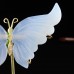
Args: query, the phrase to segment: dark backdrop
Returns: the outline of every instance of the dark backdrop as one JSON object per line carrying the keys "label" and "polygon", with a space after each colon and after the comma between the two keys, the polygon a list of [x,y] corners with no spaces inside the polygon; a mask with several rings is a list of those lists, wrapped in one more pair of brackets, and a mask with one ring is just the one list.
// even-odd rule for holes
{"label": "dark backdrop", "polygon": [[[38,50],[35,54],[35,58],[33,59],[32,64],[28,67],[30,68],[26,69],[22,67],[15,62],[16,70],[16,74],[34,74],[38,73],[39,74],[39,73],[50,74],[58,73],[59,74],[74,74],[74,52],[73,54],[74,46],[74,42],[63,42],[59,41],[60,36],[61,37],[64,37],[69,36],[67,37],[72,37],[74,36],[73,17],[74,16],[73,13],[74,13],[73,8],[74,7],[72,3],[72,0],[22,0],[24,1],[20,0],[21,1],[17,0],[18,1],[13,0],[7,1],[9,0],[0,0],[0,23],[7,31],[7,25],[3,23],[3,19],[6,17],[10,19],[10,21],[15,17],[17,17],[19,20],[20,22],[23,18],[24,19],[29,16],[44,14],[45,14],[51,11],[52,7],[54,6],[55,2],[59,2],[57,3],[59,4],[62,11],[62,18],[60,23],[56,26],[55,27],[55,34],[54,32],[53,37],[52,39],[47,41],[48,42],[43,45],[39,46]],[[3,65],[1,66],[0,67],[0,73],[2,74],[6,74],[4,73],[10,74],[11,72],[10,61],[10,57],[7,57],[7,59]]]}

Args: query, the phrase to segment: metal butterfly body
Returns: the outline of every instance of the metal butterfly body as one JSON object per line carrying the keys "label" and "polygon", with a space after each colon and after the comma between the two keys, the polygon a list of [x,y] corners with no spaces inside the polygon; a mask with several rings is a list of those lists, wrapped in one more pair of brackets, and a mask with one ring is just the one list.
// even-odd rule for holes
{"label": "metal butterfly body", "polygon": [[[7,35],[7,33],[1,25],[0,28],[0,65],[1,65],[5,62],[7,55],[8,52],[10,56],[11,55],[13,51],[13,54],[16,62],[20,65],[25,68],[28,68],[29,62],[28,62],[29,60],[34,58],[34,52],[36,52],[38,48],[38,45],[43,44],[47,41],[47,37],[46,37],[47,35],[51,36],[54,32],[54,26],[60,22],[61,18],[61,11],[59,5],[56,3],[53,8],[51,12],[47,14],[43,15],[41,15],[29,17],[18,23],[16,27],[15,27],[13,31],[12,26],[13,25],[9,26],[8,33]],[[6,44],[8,40],[8,46],[7,48]],[[13,44],[10,43],[15,43]],[[11,46],[12,45],[14,46]],[[12,50],[11,49],[12,47]]]}

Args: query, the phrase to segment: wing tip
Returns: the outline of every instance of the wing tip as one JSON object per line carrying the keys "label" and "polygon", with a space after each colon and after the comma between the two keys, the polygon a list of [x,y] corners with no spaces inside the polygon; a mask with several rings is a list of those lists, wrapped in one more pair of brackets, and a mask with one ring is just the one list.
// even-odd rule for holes
{"label": "wing tip", "polygon": [[56,2],[54,6],[54,10],[55,8],[58,12],[60,20],[61,20],[62,16],[61,8],[60,7],[58,3]]}
{"label": "wing tip", "polygon": [[56,1],[55,5],[58,5],[59,7],[59,5]]}
{"label": "wing tip", "polygon": [[52,24],[54,21],[54,25],[58,24],[61,20],[62,16],[61,8],[60,7],[58,3],[56,2],[53,7],[51,11],[48,15],[50,15],[48,16],[54,18],[51,20],[53,20]]}

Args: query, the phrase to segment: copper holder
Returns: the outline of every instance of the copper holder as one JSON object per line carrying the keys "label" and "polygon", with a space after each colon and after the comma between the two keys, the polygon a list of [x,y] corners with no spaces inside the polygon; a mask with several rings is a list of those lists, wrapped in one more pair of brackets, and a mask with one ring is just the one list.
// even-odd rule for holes
{"label": "copper holder", "polygon": [[63,37],[59,38],[60,41],[65,42],[74,42],[74,37]]}

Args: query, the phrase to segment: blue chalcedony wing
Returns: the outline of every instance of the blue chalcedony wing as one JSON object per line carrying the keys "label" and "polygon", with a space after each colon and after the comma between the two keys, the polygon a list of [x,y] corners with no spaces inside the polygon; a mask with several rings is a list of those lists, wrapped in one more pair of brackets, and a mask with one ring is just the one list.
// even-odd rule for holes
{"label": "blue chalcedony wing", "polygon": [[29,65],[28,61],[29,59],[33,59],[34,57],[34,52],[37,51],[38,47],[38,45],[44,44],[47,40],[47,37],[45,36],[49,35],[51,36],[54,32],[54,26],[58,24],[60,22],[61,18],[61,11],[59,5],[56,3],[50,13],[44,15],[32,16],[25,19],[18,23],[16,27],[14,28],[13,33],[13,41],[14,45],[13,48],[13,52],[16,62],[22,66],[26,68],[28,68],[28,63]]}

